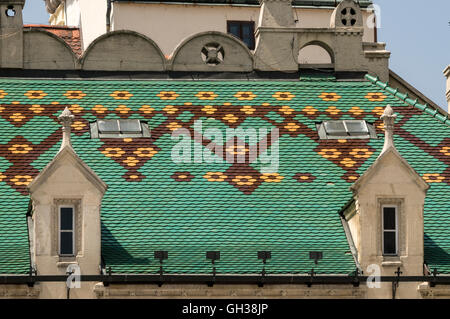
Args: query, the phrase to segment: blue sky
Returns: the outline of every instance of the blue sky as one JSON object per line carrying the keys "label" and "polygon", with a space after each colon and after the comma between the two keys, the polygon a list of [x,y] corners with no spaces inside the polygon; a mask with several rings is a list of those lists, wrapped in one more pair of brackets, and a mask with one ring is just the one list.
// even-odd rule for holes
{"label": "blue sky", "polygon": [[[378,32],[378,42],[387,42],[387,49],[391,51],[390,68],[435,102],[446,110],[448,105],[445,96],[445,80],[442,72],[446,66],[450,64],[450,1],[444,0],[422,1],[424,0],[374,0],[374,4],[379,4],[381,11],[380,17],[381,27]],[[35,23],[48,24],[48,15],[42,0],[27,0],[24,12],[24,23],[28,24]]]}
{"label": "blue sky", "polygon": [[378,42],[387,42],[387,49],[391,51],[390,68],[440,106],[447,110],[447,102],[445,96],[445,79],[443,75],[444,68],[450,64],[450,0],[434,0],[430,1],[416,0],[374,0],[374,3],[379,5],[381,10],[381,28],[378,34]]}

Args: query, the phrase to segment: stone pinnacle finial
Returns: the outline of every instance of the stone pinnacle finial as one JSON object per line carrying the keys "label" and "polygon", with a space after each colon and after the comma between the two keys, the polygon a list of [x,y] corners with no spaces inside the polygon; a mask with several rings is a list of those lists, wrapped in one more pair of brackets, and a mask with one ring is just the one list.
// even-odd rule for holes
{"label": "stone pinnacle finial", "polygon": [[395,115],[393,110],[391,106],[388,104],[385,109],[383,114],[381,117],[384,123],[385,135],[384,147],[380,155],[382,154],[390,148],[393,147],[395,148],[394,141],[394,125],[397,115]]}
{"label": "stone pinnacle finial", "polygon": [[63,139],[62,141],[60,150],[61,150],[66,146],[70,146],[71,148],[71,124],[73,123],[74,117],[70,111],[68,107],[66,107],[63,112],[62,112],[58,118],[58,119],[62,125],[63,135]]}

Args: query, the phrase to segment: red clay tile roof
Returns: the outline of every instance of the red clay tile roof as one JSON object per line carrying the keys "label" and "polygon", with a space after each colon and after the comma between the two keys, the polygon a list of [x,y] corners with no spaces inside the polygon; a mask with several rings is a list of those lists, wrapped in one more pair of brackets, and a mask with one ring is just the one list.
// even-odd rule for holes
{"label": "red clay tile roof", "polygon": [[35,28],[44,29],[56,35],[61,38],[71,47],[73,51],[77,56],[81,56],[83,52],[82,51],[80,33],[80,29],[76,27],[58,26],[42,25],[36,24],[28,24],[23,27],[30,28]]}

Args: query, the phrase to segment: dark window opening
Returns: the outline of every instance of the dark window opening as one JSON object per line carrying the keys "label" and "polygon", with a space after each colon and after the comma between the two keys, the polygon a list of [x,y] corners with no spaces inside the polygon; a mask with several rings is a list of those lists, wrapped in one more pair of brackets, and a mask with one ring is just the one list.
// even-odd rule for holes
{"label": "dark window opening", "polygon": [[397,211],[396,207],[392,206],[384,206],[383,209],[383,255],[397,255]]}
{"label": "dark window opening", "polygon": [[15,11],[13,6],[9,5],[11,6],[8,6],[5,12],[6,16],[9,17],[14,17],[16,15],[16,11]]}
{"label": "dark window opening", "polygon": [[228,33],[233,35],[240,39],[247,45],[250,50],[253,50],[255,46],[254,27],[254,22],[252,21],[227,21],[227,31]]}
{"label": "dark window opening", "polygon": [[60,207],[60,213],[59,217],[60,221],[59,233],[60,237],[59,244],[60,242],[60,256],[74,256],[74,209],[71,207]]}

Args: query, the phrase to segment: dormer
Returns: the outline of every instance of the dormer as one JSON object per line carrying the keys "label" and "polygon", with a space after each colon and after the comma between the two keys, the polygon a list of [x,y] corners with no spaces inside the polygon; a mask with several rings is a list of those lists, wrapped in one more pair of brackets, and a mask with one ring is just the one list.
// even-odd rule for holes
{"label": "dormer", "polygon": [[[427,190],[429,186],[401,155],[395,147],[394,140],[394,123],[396,116],[388,104],[382,117],[384,122],[385,136],[384,148],[378,158],[352,186],[355,202],[355,213],[345,216],[349,224],[358,254],[358,258],[364,272],[372,265],[379,267],[381,276],[395,276],[396,272],[400,270],[403,276],[422,276],[424,264],[424,203]],[[417,298],[417,283],[401,283],[398,289],[397,298]],[[368,289],[369,297],[379,297],[391,293],[391,285],[381,283],[381,289]]]}
{"label": "dormer", "polygon": [[[63,137],[60,150],[52,160],[28,186],[33,207],[32,214],[33,223],[32,239],[34,255],[33,259],[38,275],[65,275],[69,268],[79,267],[81,275],[96,275],[100,273],[101,255],[101,231],[100,212],[101,202],[107,186],[77,155],[70,142],[70,129],[74,117],[67,108],[58,116],[63,126]],[[42,292],[46,298],[61,298],[66,292],[65,282],[52,284],[54,289]],[[76,289],[72,294],[83,293],[92,292],[92,289]],[[77,297],[92,297],[89,295],[81,295]],[[92,283],[82,283],[82,285],[92,285]]]}

